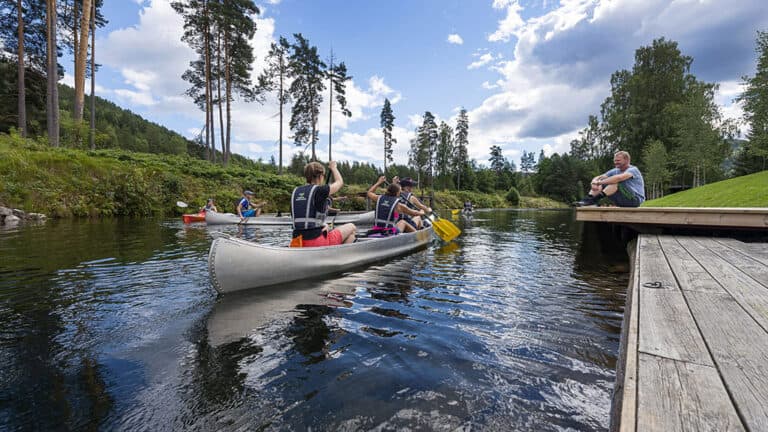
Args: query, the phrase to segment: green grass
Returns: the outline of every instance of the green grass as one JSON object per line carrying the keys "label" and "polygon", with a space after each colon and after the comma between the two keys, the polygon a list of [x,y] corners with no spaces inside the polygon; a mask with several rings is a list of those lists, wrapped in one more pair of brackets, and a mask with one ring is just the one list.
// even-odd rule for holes
{"label": "green grass", "polygon": [[768,207],[768,170],[722,181],[680,192],[643,203],[642,207]]}

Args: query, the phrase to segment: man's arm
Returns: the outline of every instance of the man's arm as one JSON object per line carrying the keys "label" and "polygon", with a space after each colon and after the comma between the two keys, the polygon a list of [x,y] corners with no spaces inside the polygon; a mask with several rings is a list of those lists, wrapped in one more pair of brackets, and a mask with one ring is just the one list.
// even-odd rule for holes
{"label": "man's arm", "polygon": [[330,185],[330,190],[329,194],[333,194],[337,192],[342,188],[344,183],[341,175],[337,168],[336,161],[329,161],[328,165],[330,170],[334,177],[334,181]]}
{"label": "man's arm", "polygon": [[373,201],[373,202],[377,202],[378,198],[378,196],[375,192],[375,191],[385,180],[385,176],[380,176],[376,183],[375,184],[371,186],[367,192],[367,197]]}
{"label": "man's arm", "polygon": [[628,179],[633,177],[633,174],[627,170],[625,172],[608,177],[604,177],[598,180],[598,184],[603,185],[612,184],[616,184],[624,181]]}
{"label": "man's arm", "polygon": [[398,212],[399,212],[407,214],[411,216],[422,216],[426,215],[425,210],[414,210],[405,205],[399,202],[397,208]]}
{"label": "man's arm", "polygon": [[410,195],[409,201],[413,204],[418,208],[422,209],[424,212],[431,213],[432,209],[421,202],[421,200],[414,195]]}

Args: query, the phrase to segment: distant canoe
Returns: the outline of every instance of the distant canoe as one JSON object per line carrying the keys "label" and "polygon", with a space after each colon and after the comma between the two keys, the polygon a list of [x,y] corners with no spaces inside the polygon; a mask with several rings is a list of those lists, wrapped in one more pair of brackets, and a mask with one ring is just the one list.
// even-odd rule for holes
{"label": "distant canoe", "polygon": [[183,223],[187,224],[195,222],[204,222],[206,219],[206,213],[202,211],[198,213],[188,214],[186,214],[182,215],[182,217]]}
{"label": "distant canoe", "polygon": [[214,239],[209,254],[208,263],[212,284],[218,292],[225,293],[267,286],[341,272],[356,267],[384,259],[405,254],[427,245],[432,237],[433,229],[429,227],[415,232],[377,238],[361,238],[355,243],[334,246],[301,248],[266,246],[221,234]]}
{"label": "distant canoe", "polygon": [[[290,215],[278,216],[275,214],[263,214],[259,216],[242,219],[238,215],[231,213],[225,213],[207,212],[205,216],[206,223],[211,225],[224,224],[265,225],[269,225],[273,226],[278,225],[289,226],[293,223]],[[374,211],[360,212],[341,212],[337,215],[327,217],[326,222],[330,223],[332,222],[336,225],[347,223],[353,223],[363,225],[372,225],[374,220]]]}

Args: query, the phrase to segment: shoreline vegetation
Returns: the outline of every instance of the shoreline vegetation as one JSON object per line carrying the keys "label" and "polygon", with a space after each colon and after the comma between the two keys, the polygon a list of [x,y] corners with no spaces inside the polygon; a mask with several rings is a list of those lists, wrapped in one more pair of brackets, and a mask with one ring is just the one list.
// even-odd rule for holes
{"label": "shoreline vegetation", "polygon": [[[130,216],[135,217],[180,215],[186,211],[176,206],[178,200],[190,204],[187,213],[203,206],[207,198],[214,198],[221,212],[231,212],[244,189],[256,191],[256,201],[266,201],[264,212],[290,211],[290,196],[293,189],[304,182],[300,177],[290,174],[279,175],[252,168],[233,166],[225,167],[185,155],[151,154],[116,149],[96,150],[84,150],[67,148],[54,148],[14,135],[0,134],[0,170],[3,174],[0,184],[0,205],[43,214],[53,218]],[[566,204],[544,197],[521,197],[518,207],[511,205],[502,193],[493,194],[465,191],[435,191],[435,207],[439,209],[461,208],[464,201],[471,200],[476,208],[567,208]],[[370,185],[346,185],[338,195],[347,198],[338,201],[335,205],[343,210],[365,210],[365,199],[361,196]]]}

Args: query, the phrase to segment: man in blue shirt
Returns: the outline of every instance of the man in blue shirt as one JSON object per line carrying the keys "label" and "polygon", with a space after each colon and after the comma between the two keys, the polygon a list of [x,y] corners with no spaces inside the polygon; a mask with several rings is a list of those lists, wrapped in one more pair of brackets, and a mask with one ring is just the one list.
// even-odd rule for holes
{"label": "man in blue shirt", "polygon": [[603,198],[608,197],[616,206],[623,207],[638,207],[645,201],[644,186],[644,181],[642,175],[637,167],[630,165],[630,156],[628,152],[624,151],[617,151],[614,156],[614,164],[615,168],[610,170],[605,173],[594,178],[591,182],[591,189],[588,195],[580,201],[573,204],[577,207],[595,205]]}

